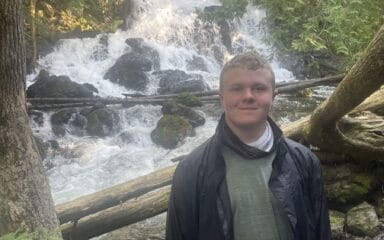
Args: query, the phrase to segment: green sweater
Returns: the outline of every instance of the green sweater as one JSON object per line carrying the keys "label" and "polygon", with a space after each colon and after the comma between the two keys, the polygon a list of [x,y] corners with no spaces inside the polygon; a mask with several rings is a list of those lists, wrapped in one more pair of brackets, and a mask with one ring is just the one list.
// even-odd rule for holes
{"label": "green sweater", "polygon": [[258,159],[245,159],[227,147],[223,147],[223,154],[226,165],[226,177],[233,215],[235,240],[279,240],[292,239],[292,231],[288,219],[281,206],[268,187],[268,183],[272,169],[272,162],[276,154],[275,152]]}

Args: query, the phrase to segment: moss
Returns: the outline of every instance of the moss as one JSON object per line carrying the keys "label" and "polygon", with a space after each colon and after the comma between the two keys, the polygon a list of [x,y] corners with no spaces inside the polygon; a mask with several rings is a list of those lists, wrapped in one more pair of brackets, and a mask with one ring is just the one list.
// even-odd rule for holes
{"label": "moss", "polygon": [[333,239],[343,239],[344,233],[345,218],[345,214],[341,212],[331,210],[330,212],[329,210],[329,215],[330,219],[332,234]]}
{"label": "moss", "polygon": [[171,115],[164,115],[158,122],[155,130],[151,132],[151,137],[154,142],[159,145],[169,149],[175,148],[180,141],[184,140],[188,136],[193,136],[194,134],[192,127],[187,120],[186,121],[183,117]]}
{"label": "moss", "polygon": [[190,94],[191,93],[182,93],[178,95],[175,100],[177,103],[182,104],[186,106],[191,107],[201,106],[203,105],[199,98],[195,96]]}

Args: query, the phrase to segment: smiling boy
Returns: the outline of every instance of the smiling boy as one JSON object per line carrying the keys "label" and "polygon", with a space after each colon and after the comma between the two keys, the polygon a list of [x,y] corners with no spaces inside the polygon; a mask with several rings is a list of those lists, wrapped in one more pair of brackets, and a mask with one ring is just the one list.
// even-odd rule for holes
{"label": "smiling boy", "polygon": [[278,240],[288,239],[303,240],[327,240],[331,238],[328,210],[323,188],[323,182],[320,163],[314,154],[306,147],[284,137],[282,132],[269,116],[270,111],[276,94],[274,73],[268,63],[255,53],[245,53],[236,56],[224,65],[220,78],[220,99],[224,111],[214,135],[195,150],[179,164],[174,175],[167,219],[166,239],[171,240],[177,239],[232,240]]}

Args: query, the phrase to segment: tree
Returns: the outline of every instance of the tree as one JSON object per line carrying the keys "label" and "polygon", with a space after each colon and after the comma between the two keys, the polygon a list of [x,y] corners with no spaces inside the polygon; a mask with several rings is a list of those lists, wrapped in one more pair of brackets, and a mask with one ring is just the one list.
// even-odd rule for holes
{"label": "tree", "polygon": [[56,239],[62,237],[58,229],[58,223],[47,179],[45,175],[41,159],[36,149],[36,144],[29,126],[25,97],[25,79],[26,75],[25,64],[25,51],[23,33],[22,0],[0,0],[0,9],[0,91],[0,236],[15,232],[25,232],[35,239]]}

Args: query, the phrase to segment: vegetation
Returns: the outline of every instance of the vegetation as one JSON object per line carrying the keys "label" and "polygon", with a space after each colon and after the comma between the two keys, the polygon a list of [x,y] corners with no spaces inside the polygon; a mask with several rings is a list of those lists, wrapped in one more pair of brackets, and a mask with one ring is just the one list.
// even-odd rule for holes
{"label": "vegetation", "polygon": [[[341,59],[341,70],[349,69],[361,54],[363,50],[379,28],[384,22],[384,5],[382,0],[372,0],[368,1],[360,0],[295,0],[291,1],[269,0],[252,0],[253,4],[266,9],[267,15],[263,23],[268,27],[270,35],[267,40],[279,49],[283,53],[296,53],[313,57],[319,55],[328,56],[335,59]],[[248,0],[221,0],[222,6],[200,12],[199,15],[202,19],[219,23],[225,20],[230,20],[242,16],[245,12]],[[311,64],[317,64],[313,62]]]}
{"label": "vegetation", "polygon": [[271,32],[271,41],[282,50],[288,52],[296,51],[304,53],[319,53],[328,54],[335,57],[340,57],[344,59],[344,67],[349,68],[355,62],[381,25],[384,23],[384,5],[382,0],[373,0],[369,1],[359,0],[326,0],[322,1],[316,0],[300,0],[290,1],[268,0],[254,0],[254,4],[260,5],[266,9],[267,15],[265,21]]}

